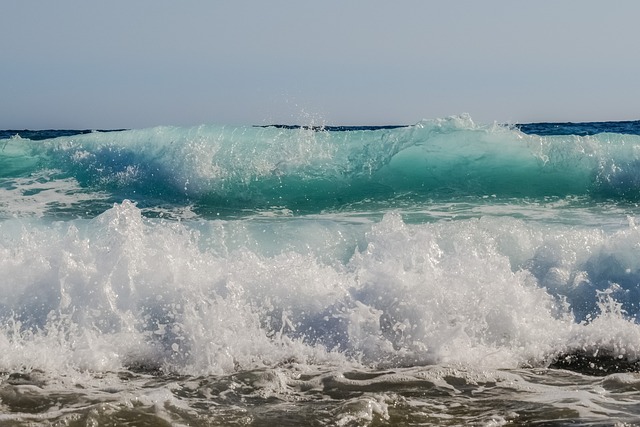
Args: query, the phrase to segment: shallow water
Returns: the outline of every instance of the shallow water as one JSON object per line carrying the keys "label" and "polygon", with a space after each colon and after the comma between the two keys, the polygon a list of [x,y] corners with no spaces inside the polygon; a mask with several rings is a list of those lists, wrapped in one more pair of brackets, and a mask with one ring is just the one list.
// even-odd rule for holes
{"label": "shallow water", "polygon": [[0,393],[2,400],[2,422],[27,426],[35,422],[59,425],[187,425],[200,426],[223,425],[449,425],[621,425],[637,423],[639,411],[638,397],[640,378],[637,374],[614,374],[604,377],[587,376],[565,370],[531,369],[475,371],[460,367],[435,366],[382,370],[343,370],[290,365],[220,376],[193,377],[142,374],[129,372],[94,374],[90,380],[44,379],[42,373],[35,371],[28,375],[5,375]]}

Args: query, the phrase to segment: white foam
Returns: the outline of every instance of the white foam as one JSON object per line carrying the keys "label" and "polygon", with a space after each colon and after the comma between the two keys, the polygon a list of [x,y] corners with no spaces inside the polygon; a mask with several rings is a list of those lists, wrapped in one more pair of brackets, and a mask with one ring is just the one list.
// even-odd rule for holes
{"label": "white foam", "polygon": [[[0,369],[11,371],[35,367],[57,371],[113,371],[128,365],[194,374],[223,373],[286,363],[388,366],[408,366],[437,363],[507,368],[530,365],[543,366],[553,356],[565,351],[602,349],[634,359],[639,356],[640,329],[623,297],[633,290],[628,282],[612,285],[611,280],[637,274],[636,258],[625,255],[640,243],[640,234],[632,227],[612,234],[556,224],[543,226],[508,218],[487,218],[427,224],[406,224],[399,214],[386,214],[380,223],[305,220],[289,217],[259,218],[231,221],[174,221],[144,218],[133,203],[124,201],[94,219],[51,223],[37,220],[5,220],[0,226],[0,314],[4,320],[0,335]],[[592,306],[588,320],[573,317],[581,301]]]}
{"label": "white foam", "polygon": [[82,204],[107,199],[106,193],[99,191],[92,191],[81,188],[76,179],[72,178],[59,178],[60,171],[48,169],[36,172],[27,177],[20,177],[3,180],[0,184],[0,218],[36,217],[41,218],[48,214],[54,216],[56,211],[64,212]]}

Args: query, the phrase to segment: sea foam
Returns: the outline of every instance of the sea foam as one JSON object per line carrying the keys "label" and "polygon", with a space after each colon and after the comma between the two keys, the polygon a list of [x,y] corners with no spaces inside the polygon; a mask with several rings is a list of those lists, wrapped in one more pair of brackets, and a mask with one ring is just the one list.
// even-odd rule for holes
{"label": "sea foam", "polygon": [[633,257],[626,255],[640,240],[635,227],[612,234],[573,229],[540,227],[514,219],[488,218],[408,225],[397,212],[388,214],[378,223],[311,222],[288,217],[265,220],[181,222],[144,218],[134,203],[124,201],[91,220],[78,220],[48,224],[34,220],[11,220],[1,223],[0,274],[4,277],[0,310],[4,326],[0,335],[3,369],[14,370],[26,366],[57,370],[116,370],[127,366],[194,374],[223,373],[293,361],[304,364],[330,363],[384,367],[458,363],[496,367],[543,366],[557,354],[592,349],[637,359],[640,328],[633,320],[637,313],[632,282],[620,280],[639,271]]}

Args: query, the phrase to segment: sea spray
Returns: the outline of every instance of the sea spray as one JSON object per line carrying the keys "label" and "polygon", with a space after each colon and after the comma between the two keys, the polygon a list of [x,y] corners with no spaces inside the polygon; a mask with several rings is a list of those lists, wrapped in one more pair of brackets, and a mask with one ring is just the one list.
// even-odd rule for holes
{"label": "sea spray", "polygon": [[[50,339],[48,355],[59,354],[66,364],[76,359],[77,369],[116,369],[132,365],[195,374],[221,373],[272,365],[286,359],[315,364],[334,357],[369,366],[406,366],[445,363],[487,364],[494,367],[542,366],[556,353],[581,348],[605,330],[595,319],[620,319],[624,328],[603,347],[616,354],[637,356],[637,340],[624,340],[639,333],[635,323],[625,319],[638,313],[632,279],[636,266],[620,247],[634,248],[640,239],[633,229],[607,236],[558,226],[551,233],[518,220],[489,218],[407,225],[397,213],[386,214],[380,223],[361,224],[353,229],[331,223],[323,229],[318,223],[287,218],[260,221],[260,227],[247,227],[233,220],[190,224],[145,218],[134,204],[125,200],[94,219],[55,223],[52,227],[30,226],[19,220],[3,222],[3,284],[2,315],[7,325],[4,337],[18,347]],[[301,248],[295,244],[301,236],[317,234],[324,231],[326,237]],[[275,227],[281,239],[276,246],[260,236],[273,233]],[[615,298],[617,310],[604,309],[603,297]],[[30,359],[23,356],[6,362],[14,368]],[[564,247],[558,249],[556,234],[565,236]],[[582,270],[595,262],[601,267],[596,271]],[[343,238],[342,247],[326,246]]]}

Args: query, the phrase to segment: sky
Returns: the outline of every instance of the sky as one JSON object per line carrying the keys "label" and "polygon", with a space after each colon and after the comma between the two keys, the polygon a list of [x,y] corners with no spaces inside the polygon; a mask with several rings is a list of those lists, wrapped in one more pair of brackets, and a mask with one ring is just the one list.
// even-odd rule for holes
{"label": "sky", "polygon": [[516,123],[546,121],[640,120],[640,24],[640,1],[548,0],[531,1],[495,0],[302,1],[190,0],[114,0],[99,2],[80,0],[3,0],[0,6],[0,129],[74,128],[79,129],[140,128],[161,125],[189,126],[203,124],[253,125],[271,123],[349,125],[411,124],[422,120],[467,113],[478,123]]}

